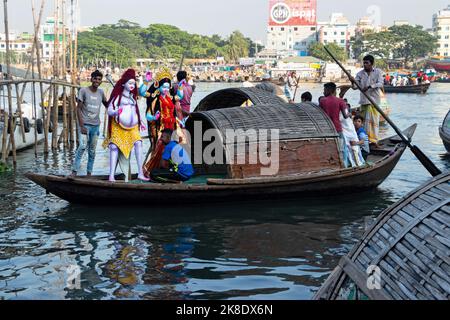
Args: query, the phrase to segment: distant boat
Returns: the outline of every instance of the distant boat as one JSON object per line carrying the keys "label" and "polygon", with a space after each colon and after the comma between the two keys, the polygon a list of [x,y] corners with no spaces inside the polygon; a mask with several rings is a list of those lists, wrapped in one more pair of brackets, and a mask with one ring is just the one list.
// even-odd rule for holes
{"label": "distant boat", "polygon": [[445,147],[448,152],[450,153],[450,110],[444,121],[442,126],[439,128],[440,136],[443,141]]}
{"label": "distant boat", "polygon": [[449,57],[443,58],[439,57],[435,57],[427,60],[427,63],[432,66],[438,71],[450,71],[450,59]]}
{"label": "distant boat", "polygon": [[394,86],[386,85],[385,84],[384,89],[386,93],[407,93],[426,94],[429,89],[431,85],[431,83],[427,83],[425,84],[416,85],[400,86]]}
{"label": "distant boat", "polygon": [[434,81],[434,82],[439,83],[450,83],[450,78],[439,78]]}
{"label": "distant boat", "polygon": [[[39,106],[37,109],[37,118],[34,114],[32,105],[27,103],[22,103],[21,106],[23,122],[24,122],[25,142],[23,137],[21,128],[19,118],[16,118],[16,125],[14,133],[16,151],[20,151],[34,146],[35,142],[35,131],[34,127],[36,127],[37,135],[37,141],[38,143],[44,140],[44,133],[42,117],[42,110]],[[0,122],[0,142],[3,135],[3,129],[5,125],[5,120],[2,114]],[[17,107],[16,103],[13,103],[13,112],[17,112]]]}

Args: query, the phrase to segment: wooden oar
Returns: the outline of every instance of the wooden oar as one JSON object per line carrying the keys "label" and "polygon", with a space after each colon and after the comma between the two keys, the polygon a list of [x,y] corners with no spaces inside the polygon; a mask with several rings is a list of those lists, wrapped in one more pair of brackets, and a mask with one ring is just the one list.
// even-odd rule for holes
{"label": "wooden oar", "polygon": [[393,128],[402,140],[410,149],[417,158],[432,176],[435,177],[443,173],[417,146],[411,144],[411,141],[405,137],[403,133],[394,123],[383,111],[373,99],[365,92],[363,90],[358,82],[356,82],[354,78],[334,56],[327,47],[324,47],[326,51],[330,56],[339,66],[349,78],[351,82],[357,86],[357,87],[377,110]]}

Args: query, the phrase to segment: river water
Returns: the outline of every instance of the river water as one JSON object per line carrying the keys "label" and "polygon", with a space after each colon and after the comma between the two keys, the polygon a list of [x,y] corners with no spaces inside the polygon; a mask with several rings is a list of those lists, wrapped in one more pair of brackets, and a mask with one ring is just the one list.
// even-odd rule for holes
{"label": "river water", "polygon": [[[72,205],[51,195],[24,178],[24,172],[68,173],[73,156],[72,152],[64,152],[44,158],[41,145],[37,159],[31,149],[18,154],[18,170],[0,175],[0,299],[271,299],[303,300],[311,298],[344,255],[357,243],[367,226],[386,208],[431,177],[408,150],[391,176],[376,190],[359,194],[338,195],[326,194],[304,199],[233,204],[231,198],[229,204],[206,206],[199,202],[196,206],[155,208],[149,203],[147,208],[115,208],[106,206],[94,208]],[[391,118],[403,129],[414,123],[419,125],[414,141],[442,170],[450,170],[450,157],[446,154],[438,133],[438,128],[449,109],[450,84],[435,84],[427,95],[389,95],[388,99],[393,108]],[[195,95],[193,106],[209,93],[227,86],[219,84],[200,84]],[[99,147],[95,173],[104,174],[108,173],[108,154]],[[322,90],[319,84],[302,85],[301,91],[310,90],[317,100]],[[353,105],[357,105],[358,93],[350,92],[348,98]],[[391,129],[384,128],[383,135],[393,134]]]}

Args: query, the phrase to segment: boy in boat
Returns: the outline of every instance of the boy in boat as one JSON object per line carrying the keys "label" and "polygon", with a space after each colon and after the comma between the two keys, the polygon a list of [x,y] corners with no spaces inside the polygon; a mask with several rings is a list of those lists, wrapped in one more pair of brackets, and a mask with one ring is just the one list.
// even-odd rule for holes
{"label": "boy in boat", "polygon": [[339,142],[341,154],[343,160],[346,153],[345,140],[344,136],[343,129],[340,119],[340,113],[345,118],[343,119],[348,119],[350,115],[347,112],[347,105],[344,100],[336,96],[337,87],[335,83],[330,82],[324,85],[324,94],[325,96],[320,99],[320,106],[324,111],[331,119],[339,135]]}
{"label": "boy in boat", "polygon": [[[355,83],[358,83],[364,92],[378,105],[381,103],[381,91],[384,86],[383,71],[374,67],[375,59],[372,55],[368,55],[363,58],[364,69],[359,72],[356,76],[356,78],[351,79],[353,85],[353,89],[357,91],[357,87]],[[365,129],[369,136],[370,143],[377,145],[379,140],[379,132],[380,114],[365,95],[361,91],[360,102],[362,114],[365,119]]]}
{"label": "boy in boat", "polygon": [[306,92],[301,95],[301,102],[300,106],[313,106],[318,108],[320,106],[316,103],[312,102],[313,98],[312,94],[310,92]]}
{"label": "boy in boat", "polygon": [[366,161],[370,153],[369,138],[365,130],[363,125],[364,123],[364,119],[362,116],[358,115],[356,116],[355,116],[353,120],[356,131],[359,139],[359,143],[358,144],[361,148],[362,154],[365,161]]}
{"label": "boy in boat", "polygon": [[78,134],[80,144],[77,150],[72,168],[72,173],[70,177],[75,178],[80,170],[82,157],[87,149],[88,153],[87,175],[90,176],[92,175],[96,154],[97,143],[100,132],[100,116],[101,106],[104,105],[107,109],[108,107],[106,96],[103,90],[99,88],[102,83],[103,75],[98,69],[91,74],[91,86],[84,88],[80,90],[77,98],[78,102],[77,107],[77,113],[79,125],[77,134]]}
{"label": "boy in boat", "polygon": [[194,174],[194,170],[190,159],[187,153],[179,143],[172,140],[173,131],[169,129],[163,129],[161,136],[161,140],[165,146],[160,166],[160,169],[156,169],[151,172],[151,177],[152,181],[162,183],[176,183],[188,181]]}

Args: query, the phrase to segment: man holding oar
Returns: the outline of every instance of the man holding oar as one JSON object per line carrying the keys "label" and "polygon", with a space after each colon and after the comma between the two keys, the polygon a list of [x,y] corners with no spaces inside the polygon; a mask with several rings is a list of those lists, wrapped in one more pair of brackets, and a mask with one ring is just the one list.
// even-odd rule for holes
{"label": "man holding oar", "polygon": [[362,115],[365,120],[365,127],[366,131],[369,136],[369,140],[372,145],[377,145],[379,140],[379,132],[380,114],[372,104],[364,93],[368,95],[379,105],[381,102],[381,91],[384,86],[383,71],[374,67],[375,61],[374,57],[371,54],[363,58],[364,69],[357,74],[355,78],[349,79],[352,81],[354,90],[359,90],[355,83],[356,81],[362,89],[360,101]]}

